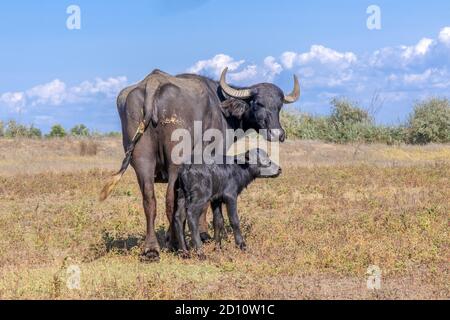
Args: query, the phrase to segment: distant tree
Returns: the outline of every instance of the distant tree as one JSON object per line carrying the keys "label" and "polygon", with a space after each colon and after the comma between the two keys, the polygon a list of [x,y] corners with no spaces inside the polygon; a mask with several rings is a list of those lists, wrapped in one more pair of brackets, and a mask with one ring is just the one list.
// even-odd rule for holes
{"label": "distant tree", "polygon": [[38,138],[42,137],[42,133],[40,129],[35,127],[32,124],[28,130],[28,137],[33,138]]}
{"label": "distant tree", "polygon": [[331,103],[333,107],[333,111],[330,120],[335,123],[338,123],[343,125],[359,123],[371,123],[372,119],[369,114],[368,111],[360,107],[354,103],[346,99],[333,99]]}
{"label": "distant tree", "polygon": [[417,103],[414,108],[414,110],[409,119],[408,125],[409,137],[409,142],[413,144],[442,143],[446,143],[450,142],[450,101],[446,99],[432,98],[431,99]]}
{"label": "distant tree", "polygon": [[60,137],[65,137],[67,134],[65,130],[61,125],[57,124],[52,127],[50,133],[47,135],[50,137],[57,137],[62,138]]}
{"label": "distant tree", "polygon": [[5,131],[4,133],[5,129],[3,121],[0,121],[0,137],[4,137]]}
{"label": "distant tree", "polygon": [[373,132],[375,128],[371,117],[368,111],[362,108],[356,104],[346,99],[332,99],[333,112],[329,118],[329,128],[326,140],[338,143],[361,142],[369,140],[368,142],[372,142]]}
{"label": "distant tree", "polygon": [[89,136],[90,134],[89,130],[84,124],[80,124],[75,126],[71,129],[71,135],[76,136]]}
{"label": "distant tree", "polygon": [[5,132],[5,136],[9,138],[20,137],[27,137],[28,135],[28,128],[25,126],[20,124],[13,120],[9,120],[11,121],[8,121],[7,126]]}

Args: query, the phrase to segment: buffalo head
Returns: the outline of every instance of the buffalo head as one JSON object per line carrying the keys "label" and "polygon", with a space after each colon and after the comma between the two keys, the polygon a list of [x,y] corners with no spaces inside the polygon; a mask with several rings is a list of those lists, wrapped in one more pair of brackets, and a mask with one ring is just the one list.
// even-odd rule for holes
{"label": "buffalo head", "polygon": [[[285,132],[280,123],[280,112],[284,104],[288,104],[296,102],[300,97],[300,86],[297,76],[294,75],[294,89],[291,94],[285,95],[281,89],[274,84],[266,83],[257,84],[248,88],[237,89],[230,86],[226,83],[226,74],[229,68],[225,68],[222,73],[220,81],[220,85],[224,93],[233,99],[228,104],[234,107],[229,109],[231,114],[243,121],[244,129],[266,130],[267,134],[265,138],[270,141],[278,141],[283,142],[285,139]],[[225,108],[228,106],[225,103]]]}

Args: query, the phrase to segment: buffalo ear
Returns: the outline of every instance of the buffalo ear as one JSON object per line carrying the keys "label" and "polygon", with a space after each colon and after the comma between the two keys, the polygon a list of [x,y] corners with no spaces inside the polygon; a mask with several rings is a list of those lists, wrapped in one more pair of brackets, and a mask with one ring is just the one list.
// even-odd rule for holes
{"label": "buffalo ear", "polygon": [[249,107],[248,103],[240,99],[230,97],[226,100],[221,103],[221,107],[222,111],[225,116],[226,117],[230,117],[232,116],[238,118],[236,119],[241,119],[241,118],[245,112]]}

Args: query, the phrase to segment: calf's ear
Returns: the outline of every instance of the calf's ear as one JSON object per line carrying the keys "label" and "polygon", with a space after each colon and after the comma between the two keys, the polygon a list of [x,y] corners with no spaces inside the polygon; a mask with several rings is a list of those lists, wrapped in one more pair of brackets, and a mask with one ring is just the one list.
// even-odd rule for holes
{"label": "calf's ear", "polygon": [[232,116],[238,118],[236,119],[241,119],[243,115],[249,107],[248,103],[240,99],[230,97],[226,100],[221,103],[221,109],[225,117],[230,117]]}

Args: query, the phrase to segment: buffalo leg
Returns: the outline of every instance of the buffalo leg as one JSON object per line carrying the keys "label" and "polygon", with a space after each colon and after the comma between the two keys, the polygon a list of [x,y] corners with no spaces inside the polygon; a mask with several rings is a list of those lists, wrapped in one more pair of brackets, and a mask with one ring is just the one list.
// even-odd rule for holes
{"label": "buffalo leg", "polygon": [[146,160],[134,159],[133,163],[143,198],[143,205],[146,218],[146,235],[144,249],[142,255],[143,260],[152,262],[155,261],[159,261],[159,255],[160,249],[155,230],[156,208],[156,200],[154,190],[154,176],[155,166],[154,162]]}
{"label": "buffalo leg", "polygon": [[227,206],[228,218],[229,216],[230,223],[233,230],[236,245],[242,250],[246,250],[246,245],[242,236],[241,232],[239,219],[237,209],[237,199],[235,198],[231,198],[226,201]]}
{"label": "buffalo leg", "polygon": [[220,250],[221,246],[222,231],[224,227],[224,221],[222,211],[222,203],[218,201],[217,202],[213,202],[211,205],[213,213],[214,236],[215,244],[216,242],[216,248]]}
{"label": "buffalo leg", "polygon": [[177,208],[174,216],[173,223],[174,232],[175,232],[179,246],[179,250],[183,255],[187,255],[187,251],[188,251],[186,243],[185,232],[186,213],[185,200],[183,196],[182,198],[180,193],[177,202]]}
{"label": "buffalo leg", "polygon": [[208,233],[208,226],[207,219],[208,205],[206,205],[200,217],[199,223],[200,233],[201,240],[204,242],[208,242],[211,238],[211,237]]}
{"label": "buffalo leg", "polygon": [[201,214],[204,207],[203,203],[202,205],[188,205],[186,215],[187,213],[187,219],[191,233],[191,237],[192,239],[193,245],[198,254],[200,258],[204,258],[204,255],[201,249],[202,249],[202,242],[200,237],[199,226],[199,219]]}
{"label": "buffalo leg", "polygon": [[174,231],[172,227],[172,222],[174,214],[175,194],[175,184],[177,179],[178,171],[177,167],[171,167],[169,170],[169,176],[167,189],[166,196],[166,215],[169,222],[169,228],[167,232],[166,239],[166,243],[169,249],[176,250],[178,246],[176,242],[176,236]]}

